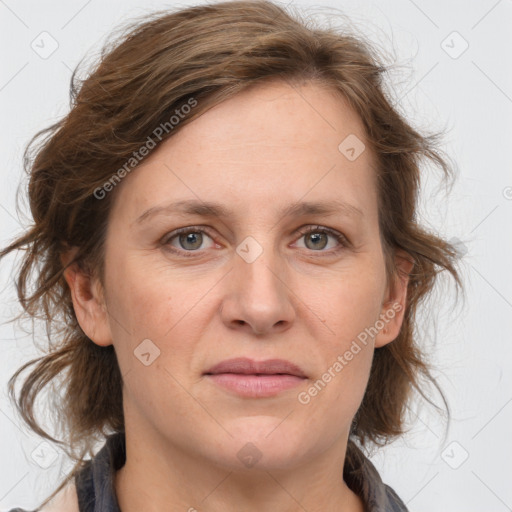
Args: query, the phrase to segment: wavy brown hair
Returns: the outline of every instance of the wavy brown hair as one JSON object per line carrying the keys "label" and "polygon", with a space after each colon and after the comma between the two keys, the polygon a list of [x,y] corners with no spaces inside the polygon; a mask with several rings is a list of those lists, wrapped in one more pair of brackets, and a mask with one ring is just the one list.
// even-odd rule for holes
{"label": "wavy brown hair", "polygon": [[[417,307],[431,294],[439,273],[446,270],[455,280],[458,292],[463,287],[456,267],[457,248],[417,223],[421,165],[428,160],[441,170],[446,183],[453,172],[439,146],[439,134],[420,134],[405,120],[394,105],[385,86],[386,68],[375,49],[360,35],[331,28],[317,28],[296,12],[292,13],[266,0],[222,2],[155,14],[135,22],[105,45],[100,60],[82,81],[74,71],[71,81],[71,110],[62,120],[35,135],[25,151],[25,168],[29,178],[28,192],[33,224],[0,253],[0,257],[20,248],[25,251],[16,279],[18,297],[23,309],[22,315],[43,320],[47,328],[48,353],[21,366],[9,381],[9,393],[24,421],[37,434],[62,445],[77,465],[45,503],[56,494],[92,452],[93,444],[110,433],[124,431],[122,380],[113,346],[99,347],[86,336],[77,322],[61,258],[71,247],[77,250],[67,265],[77,264],[104,282],[104,242],[109,213],[116,196],[116,187],[99,199],[97,191],[142,147],[157,127],[167,123],[176,110],[193,98],[198,105],[160,140],[165,140],[208,109],[251,86],[273,79],[285,80],[292,86],[311,81],[339,92],[357,112],[364,125],[367,146],[376,155],[380,230],[385,255],[388,280],[397,274],[393,255],[398,248],[407,252],[414,264],[409,280],[405,315],[399,336],[391,343],[376,349],[366,392],[352,425],[351,438],[383,445],[404,432],[405,413],[415,389],[430,402],[424,393],[423,378],[436,385],[450,416],[447,404],[415,335]],[[38,395],[49,384],[60,386],[53,398],[63,441],[55,439],[38,424],[33,411]],[[34,365],[16,397],[14,384],[22,371]]]}

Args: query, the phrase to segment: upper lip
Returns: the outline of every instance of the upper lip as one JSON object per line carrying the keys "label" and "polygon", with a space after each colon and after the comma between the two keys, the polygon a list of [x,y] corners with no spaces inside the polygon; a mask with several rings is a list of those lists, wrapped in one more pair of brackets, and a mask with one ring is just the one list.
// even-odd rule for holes
{"label": "upper lip", "polygon": [[281,359],[270,359],[261,361],[257,361],[247,358],[235,358],[223,361],[215,365],[206,371],[205,374],[235,373],[239,374],[286,374],[293,375],[305,378],[306,376],[302,369],[289,361]]}

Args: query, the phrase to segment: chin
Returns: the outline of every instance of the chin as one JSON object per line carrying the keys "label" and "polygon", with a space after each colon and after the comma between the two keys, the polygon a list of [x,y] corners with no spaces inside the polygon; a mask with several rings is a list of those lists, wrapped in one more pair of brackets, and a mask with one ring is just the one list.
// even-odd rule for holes
{"label": "chin", "polygon": [[[284,469],[297,464],[306,456],[304,426],[296,425],[290,420],[272,416],[253,416],[240,418],[230,423],[224,425],[229,434],[225,433],[222,440],[218,445],[218,450],[216,454],[217,462],[221,465],[227,467],[231,470],[258,469],[266,470],[279,469]],[[223,456],[219,457],[221,451]]]}

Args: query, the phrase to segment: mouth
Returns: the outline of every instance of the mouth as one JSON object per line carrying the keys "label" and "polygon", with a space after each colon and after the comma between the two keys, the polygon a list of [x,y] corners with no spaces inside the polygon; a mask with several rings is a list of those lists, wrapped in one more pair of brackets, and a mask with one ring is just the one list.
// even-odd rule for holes
{"label": "mouth", "polygon": [[220,362],[202,374],[214,383],[222,388],[238,395],[251,398],[275,396],[281,392],[297,386],[304,382],[307,378],[302,369],[289,361],[278,359],[267,360],[258,362],[247,358],[236,358]]}

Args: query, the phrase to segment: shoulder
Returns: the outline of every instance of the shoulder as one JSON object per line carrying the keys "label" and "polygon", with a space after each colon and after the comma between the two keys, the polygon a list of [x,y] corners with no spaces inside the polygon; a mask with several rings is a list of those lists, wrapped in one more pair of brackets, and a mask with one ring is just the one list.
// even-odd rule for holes
{"label": "shoulder", "polygon": [[71,482],[57,494],[52,500],[36,512],[79,512],[78,499],[74,481]]}
{"label": "shoulder", "polygon": [[389,504],[393,512],[409,512],[405,504],[393,489],[388,484],[383,484]]}
{"label": "shoulder", "polygon": [[9,512],[79,512],[78,499],[75,485],[74,483],[70,483],[55,495],[53,499],[41,508],[33,511],[29,511],[19,508],[15,508],[8,511]]}

